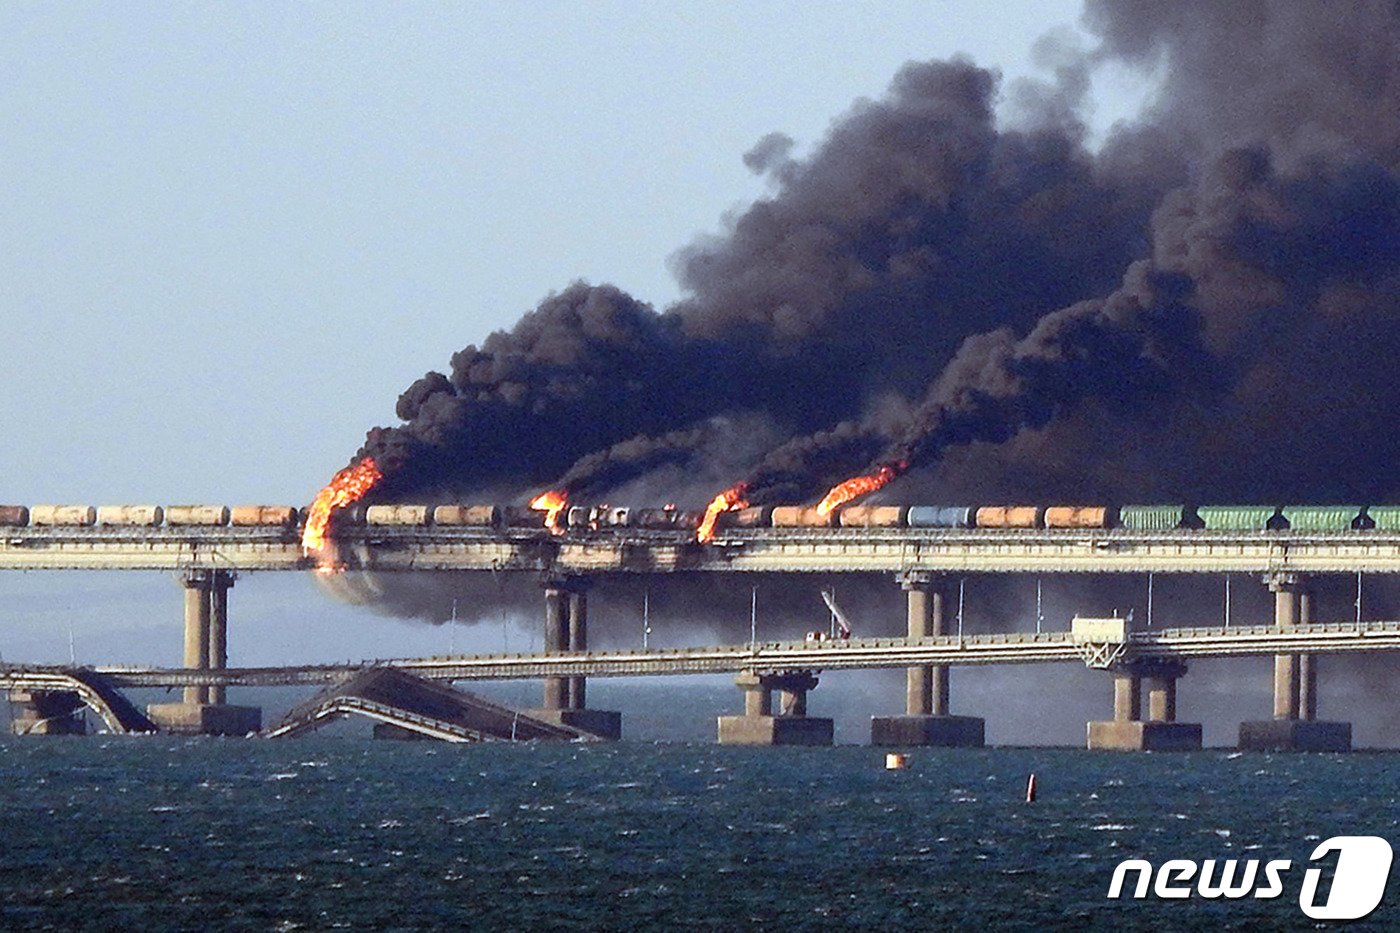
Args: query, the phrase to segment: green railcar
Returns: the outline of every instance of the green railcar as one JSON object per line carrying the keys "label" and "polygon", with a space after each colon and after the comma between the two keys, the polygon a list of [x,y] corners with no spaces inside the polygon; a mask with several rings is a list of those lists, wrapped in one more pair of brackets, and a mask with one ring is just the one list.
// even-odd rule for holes
{"label": "green railcar", "polygon": [[1119,518],[1120,525],[1126,529],[1140,531],[1162,531],[1175,529],[1183,525],[1187,508],[1183,505],[1134,505],[1121,507]]}
{"label": "green railcar", "polygon": [[1254,531],[1267,531],[1270,522],[1278,512],[1277,507],[1231,505],[1233,506],[1199,506],[1195,511],[1206,530]]}
{"label": "green railcar", "polygon": [[1387,531],[1400,531],[1400,506],[1371,506],[1366,508],[1366,514],[1376,530]]}
{"label": "green railcar", "polygon": [[1360,506],[1285,506],[1280,512],[1288,522],[1290,528],[1296,531],[1312,531],[1323,532],[1346,531],[1352,529],[1360,516],[1362,510]]}

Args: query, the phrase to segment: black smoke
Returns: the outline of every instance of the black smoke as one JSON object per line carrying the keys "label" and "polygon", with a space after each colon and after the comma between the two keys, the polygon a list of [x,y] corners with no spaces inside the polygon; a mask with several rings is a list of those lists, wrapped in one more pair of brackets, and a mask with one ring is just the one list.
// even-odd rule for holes
{"label": "black smoke", "polygon": [[[997,73],[961,59],[906,64],[882,96],[857,102],[808,153],[781,133],[764,137],[742,158],[768,181],[770,192],[673,258],[686,297],[660,311],[609,285],[570,284],[513,326],[453,355],[448,372],[427,374],[398,399],[399,425],[371,430],[363,449],[387,467],[382,498],[515,499],[561,483],[587,499],[646,493],[693,508],[739,478],[763,501],[810,501],[834,482],[888,461],[909,460],[910,471],[880,494],[893,501],[1300,501],[1400,502],[1400,386],[1389,363],[1400,356],[1400,13],[1394,3],[1089,2],[1083,20],[1093,39],[1084,49],[1056,35],[1036,50],[1053,77],[1003,88]],[[1142,115],[1092,147],[1084,123],[1091,79],[1119,67],[1158,74],[1161,87]],[[442,600],[410,611],[443,619]],[[1015,119],[997,121],[1003,98]]]}

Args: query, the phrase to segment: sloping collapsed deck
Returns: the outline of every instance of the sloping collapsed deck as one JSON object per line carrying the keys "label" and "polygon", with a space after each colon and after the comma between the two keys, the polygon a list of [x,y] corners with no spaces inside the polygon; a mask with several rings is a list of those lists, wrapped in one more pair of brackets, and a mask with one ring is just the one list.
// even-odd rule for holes
{"label": "sloping collapsed deck", "polygon": [[597,737],[575,728],[547,722],[522,712],[490,702],[478,696],[443,684],[429,681],[387,667],[366,668],[290,710],[278,724],[262,732],[270,738],[300,736],[347,715],[361,716],[417,735],[450,742],[553,740],[591,740]]}

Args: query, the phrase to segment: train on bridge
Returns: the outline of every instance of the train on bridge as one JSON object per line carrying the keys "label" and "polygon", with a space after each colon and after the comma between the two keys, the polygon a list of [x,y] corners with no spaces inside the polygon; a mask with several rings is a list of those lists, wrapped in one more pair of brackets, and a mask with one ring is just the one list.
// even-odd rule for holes
{"label": "train on bridge", "polygon": [[[809,506],[757,506],[720,514],[720,528],[885,528],[942,529],[1118,529],[1145,532],[1181,530],[1246,532],[1299,531],[1310,533],[1400,531],[1400,506],[1261,506],[1255,505],[1197,506],[1175,505],[1080,506],[986,505],[850,505],[825,514]],[[281,505],[224,506],[220,505],[0,505],[0,527],[170,529],[197,527],[278,528],[293,530],[305,523],[307,509]],[[361,527],[544,528],[545,512],[527,507],[471,504],[380,504],[355,506],[335,514],[336,525]],[[559,517],[557,532],[579,534],[631,528],[694,532],[704,513],[671,507],[639,508],[597,505],[568,507]]]}

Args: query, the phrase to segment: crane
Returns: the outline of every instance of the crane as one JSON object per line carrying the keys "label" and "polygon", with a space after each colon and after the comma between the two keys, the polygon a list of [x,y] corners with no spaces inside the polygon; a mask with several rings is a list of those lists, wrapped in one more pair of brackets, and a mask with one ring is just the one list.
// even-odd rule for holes
{"label": "crane", "polygon": [[[836,638],[842,640],[850,639],[852,635],[852,627],[844,612],[836,602],[834,590],[821,590],[821,597],[832,614],[837,626]],[[824,641],[828,637],[826,633],[818,630],[807,633],[807,641]]]}

